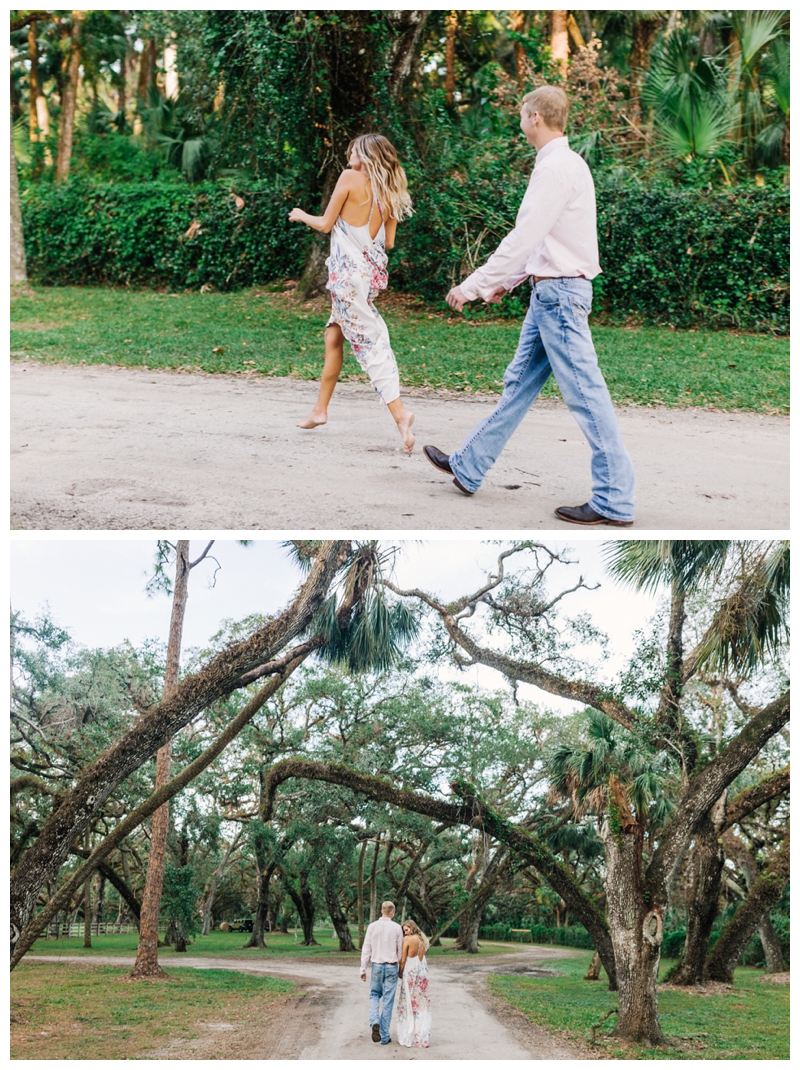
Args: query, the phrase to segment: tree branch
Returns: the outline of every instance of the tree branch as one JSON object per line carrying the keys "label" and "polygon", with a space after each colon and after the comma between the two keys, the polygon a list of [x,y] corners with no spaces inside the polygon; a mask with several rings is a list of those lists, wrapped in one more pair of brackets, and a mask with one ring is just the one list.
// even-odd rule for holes
{"label": "tree branch", "polygon": [[755,715],[729,743],[718,754],[716,758],[691,778],[675,810],[674,815],[659,838],[659,843],[647,871],[647,881],[653,891],[663,901],[698,825],[733,780],[743,771],[769,740],[789,721],[791,692],[787,691]]}

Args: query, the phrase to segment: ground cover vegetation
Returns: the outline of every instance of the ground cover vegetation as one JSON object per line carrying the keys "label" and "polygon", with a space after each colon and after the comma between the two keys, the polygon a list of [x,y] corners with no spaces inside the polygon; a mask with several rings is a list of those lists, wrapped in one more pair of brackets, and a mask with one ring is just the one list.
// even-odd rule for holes
{"label": "ground cover vegetation", "polygon": [[[744,999],[734,969],[742,960],[780,974],[788,960],[788,688],[784,663],[788,613],[788,543],[708,541],[614,542],[605,552],[614,582],[661,591],[659,608],[616,677],[603,671],[610,645],[601,614],[569,611],[571,597],[594,589],[576,556],[530,542],[506,545],[483,585],[445,604],[431,591],[398,588],[391,578],[392,551],[375,543],[291,543],[303,581],[286,609],[222,625],[205,649],[185,652],[179,680],[165,689],[167,663],[181,651],[172,627],[169,642],[94,651],[78,648],[54,621],[12,618],[12,969],[36,943],[36,950],[71,946],[70,927],[82,917],[84,946],[133,946],[124,925],[137,925],[139,960],[147,931],[150,951],[142,976],[160,976],[160,946],[264,954],[292,946],[327,950],[334,941],[317,937],[323,923],[334,932],[339,952],[354,952],[385,897],[418,921],[445,955],[478,953],[483,935],[542,939],[595,948],[589,976],[603,979],[617,1008],[614,1037],[660,1047],[678,1032],[664,1016],[657,980],[663,954],[675,956],[668,982],[697,992],[713,980]],[[186,611],[191,569],[216,551],[161,542],[152,580],[173,592],[173,624]],[[497,669],[511,689],[489,690],[440,672],[477,664]],[[560,715],[516,693],[522,683],[573,701],[575,713]],[[156,869],[164,883],[147,920],[143,908]],[[149,820],[169,800],[161,849]],[[159,778],[152,758],[170,743],[172,768]],[[246,933],[217,932],[220,923],[244,919]]]}
{"label": "ground cover vegetation", "polygon": [[[52,283],[102,283],[229,289],[298,276],[303,297],[324,285],[324,241],[286,221],[294,203],[321,208],[330,193],[352,135],[379,128],[396,142],[408,172],[417,214],[401,228],[392,258],[393,285],[433,302],[489,252],[512,224],[533,159],[518,130],[517,104],[522,93],[544,82],[563,84],[575,102],[568,133],[595,172],[602,261],[595,303],[608,316],[681,326],[732,327],[786,334],[788,328],[789,19],[785,11],[645,12],[334,11],[12,12],[12,106],[21,191],[16,213],[32,279]],[[518,317],[525,300],[524,293],[503,302],[508,315]]]}
{"label": "ground cover vegetation", "polygon": [[[788,1015],[789,1011],[789,984],[765,983],[760,971],[738,968],[735,977],[735,987],[728,990],[719,989],[699,995],[692,991],[662,986],[659,999],[660,1016],[674,1043],[669,1048],[649,1047],[631,1042],[622,1043],[610,1035],[614,1016],[606,1017],[615,1007],[614,995],[600,985],[587,986],[584,979],[590,956],[573,959],[560,959],[544,964],[558,975],[532,978],[508,975],[492,976],[489,981],[491,991],[509,1001],[534,1021],[553,1030],[564,1031],[586,1042],[597,1058],[692,1059],[789,1059]],[[661,967],[662,980],[673,964],[665,960]]]}
{"label": "ground cover vegetation", "polygon": [[121,983],[125,972],[115,966],[25,963],[14,978],[11,1015],[11,1058],[28,1060],[75,1059],[125,1059],[147,1056],[172,1042],[185,1043],[203,1033],[207,1022],[236,1022],[236,1028],[245,1031],[282,1012],[281,1003],[296,990],[295,984],[262,975],[258,977],[228,970],[178,970],[169,984],[144,987]]}
{"label": "ground cover vegetation", "polygon": [[[42,360],[221,373],[318,378],[322,331],[328,315],[324,297],[297,306],[287,291],[257,289],[220,294],[163,293],[102,288],[57,287],[16,298],[12,305],[12,355]],[[618,403],[703,406],[772,413],[789,412],[789,340],[754,334],[735,335],[728,332],[594,324],[593,337],[610,391]],[[468,319],[430,312],[424,303],[389,298],[382,303],[404,384],[410,387],[501,393],[503,372],[517,344],[518,324],[501,318]],[[363,381],[367,378],[347,349],[342,379]],[[543,397],[559,396],[553,380],[543,390]]]}

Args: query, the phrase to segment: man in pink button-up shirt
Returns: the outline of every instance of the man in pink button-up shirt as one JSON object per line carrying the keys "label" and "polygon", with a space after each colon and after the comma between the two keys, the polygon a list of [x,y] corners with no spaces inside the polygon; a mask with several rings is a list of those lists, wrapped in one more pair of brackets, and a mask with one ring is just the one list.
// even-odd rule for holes
{"label": "man in pink button-up shirt", "polygon": [[514,358],[505,373],[503,394],[494,411],[470,432],[460,449],[449,455],[432,445],[424,446],[425,455],[435,468],[452,475],[456,486],[465,494],[474,494],[552,373],[555,377],[562,395],[592,448],[592,496],[583,506],[559,506],[555,511],[561,520],[583,525],[629,526],[633,521],[634,470],[620,434],[610,396],[598,364],[588,324],[592,298],[591,279],[600,274],[594,184],[587,163],[571,149],[564,134],[569,99],[560,87],[543,86],[526,96],[522,104],[520,126],[528,142],[537,152],[535,166],[513,228],[486,263],[448,293],[447,302],[456,312],[478,297],[494,303],[529,277],[534,281],[531,301]]}
{"label": "man in pink button-up shirt", "polygon": [[360,974],[362,981],[366,981],[366,968],[368,963],[372,962],[370,988],[370,1021],[373,1042],[390,1043],[390,1025],[398,978],[399,964],[402,956],[403,934],[402,928],[393,919],[396,908],[392,902],[386,900],[381,907],[381,917],[368,926],[362,947]]}

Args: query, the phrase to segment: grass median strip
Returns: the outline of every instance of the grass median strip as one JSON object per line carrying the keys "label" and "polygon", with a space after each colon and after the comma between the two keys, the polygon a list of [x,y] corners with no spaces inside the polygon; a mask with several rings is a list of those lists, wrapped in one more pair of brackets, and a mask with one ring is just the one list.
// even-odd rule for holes
{"label": "grass median strip", "polygon": [[23,961],[11,975],[11,1056],[16,1059],[88,1059],[99,1060],[147,1057],[147,1053],[173,1040],[191,1040],[211,1027],[244,1029],[252,1015],[266,1021],[274,1012],[270,1004],[296,990],[295,984],[266,976],[253,976],[226,970],[175,969],[168,981],[124,983],[124,978],[131,968],[96,964],[42,963]]}
{"label": "grass median strip", "polygon": [[[324,298],[303,306],[291,303],[283,293],[263,288],[230,294],[164,293],[103,288],[39,288],[12,301],[12,356],[50,361],[272,376],[318,379],[322,362],[322,332],[329,312]],[[661,328],[592,327],[599,360],[616,403],[681,407],[712,405],[719,409],[773,413],[789,412],[789,339],[757,335],[739,335],[727,332],[680,331]],[[503,372],[513,355],[519,334],[519,322],[488,318],[471,321],[395,295],[378,304],[388,323],[404,386],[501,393]],[[346,345],[343,378],[367,381]],[[542,396],[559,396],[552,378]]]}
{"label": "grass median strip", "polygon": [[[623,1045],[609,1037],[616,1019],[610,1016],[598,1029],[596,1054],[600,1057],[662,1059],[789,1059],[789,986],[762,982],[763,971],[740,967],[735,974],[735,982],[730,990],[714,991],[707,995],[672,988],[662,989],[659,994],[659,1011],[662,1029],[676,1046],[668,1049],[650,1049],[636,1045]],[[564,975],[553,977],[529,977],[494,975],[488,980],[491,990],[525,1013],[530,1019],[550,1030],[564,1033],[574,1040],[590,1041],[591,1027],[617,1006],[618,995],[608,990],[606,982],[583,981],[592,953],[578,957],[542,963]],[[673,963],[662,960],[660,972],[662,978]]]}

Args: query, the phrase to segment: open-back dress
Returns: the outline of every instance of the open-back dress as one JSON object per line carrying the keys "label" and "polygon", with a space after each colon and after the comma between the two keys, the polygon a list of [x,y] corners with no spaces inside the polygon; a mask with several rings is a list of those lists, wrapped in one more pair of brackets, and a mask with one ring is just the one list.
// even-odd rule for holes
{"label": "open-back dress", "polygon": [[360,227],[353,226],[338,218],[331,231],[331,251],[326,263],[329,275],[327,286],[331,293],[332,311],[327,326],[338,324],[350,345],[359,364],[368,374],[375,389],[384,403],[389,404],[400,396],[399,375],[396,360],[390,344],[387,326],[374,305],[374,298],[388,284],[387,257],[385,249],[385,229],[383,221],[375,237],[370,237],[371,221],[376,204],[373,198],[368,222]]}

